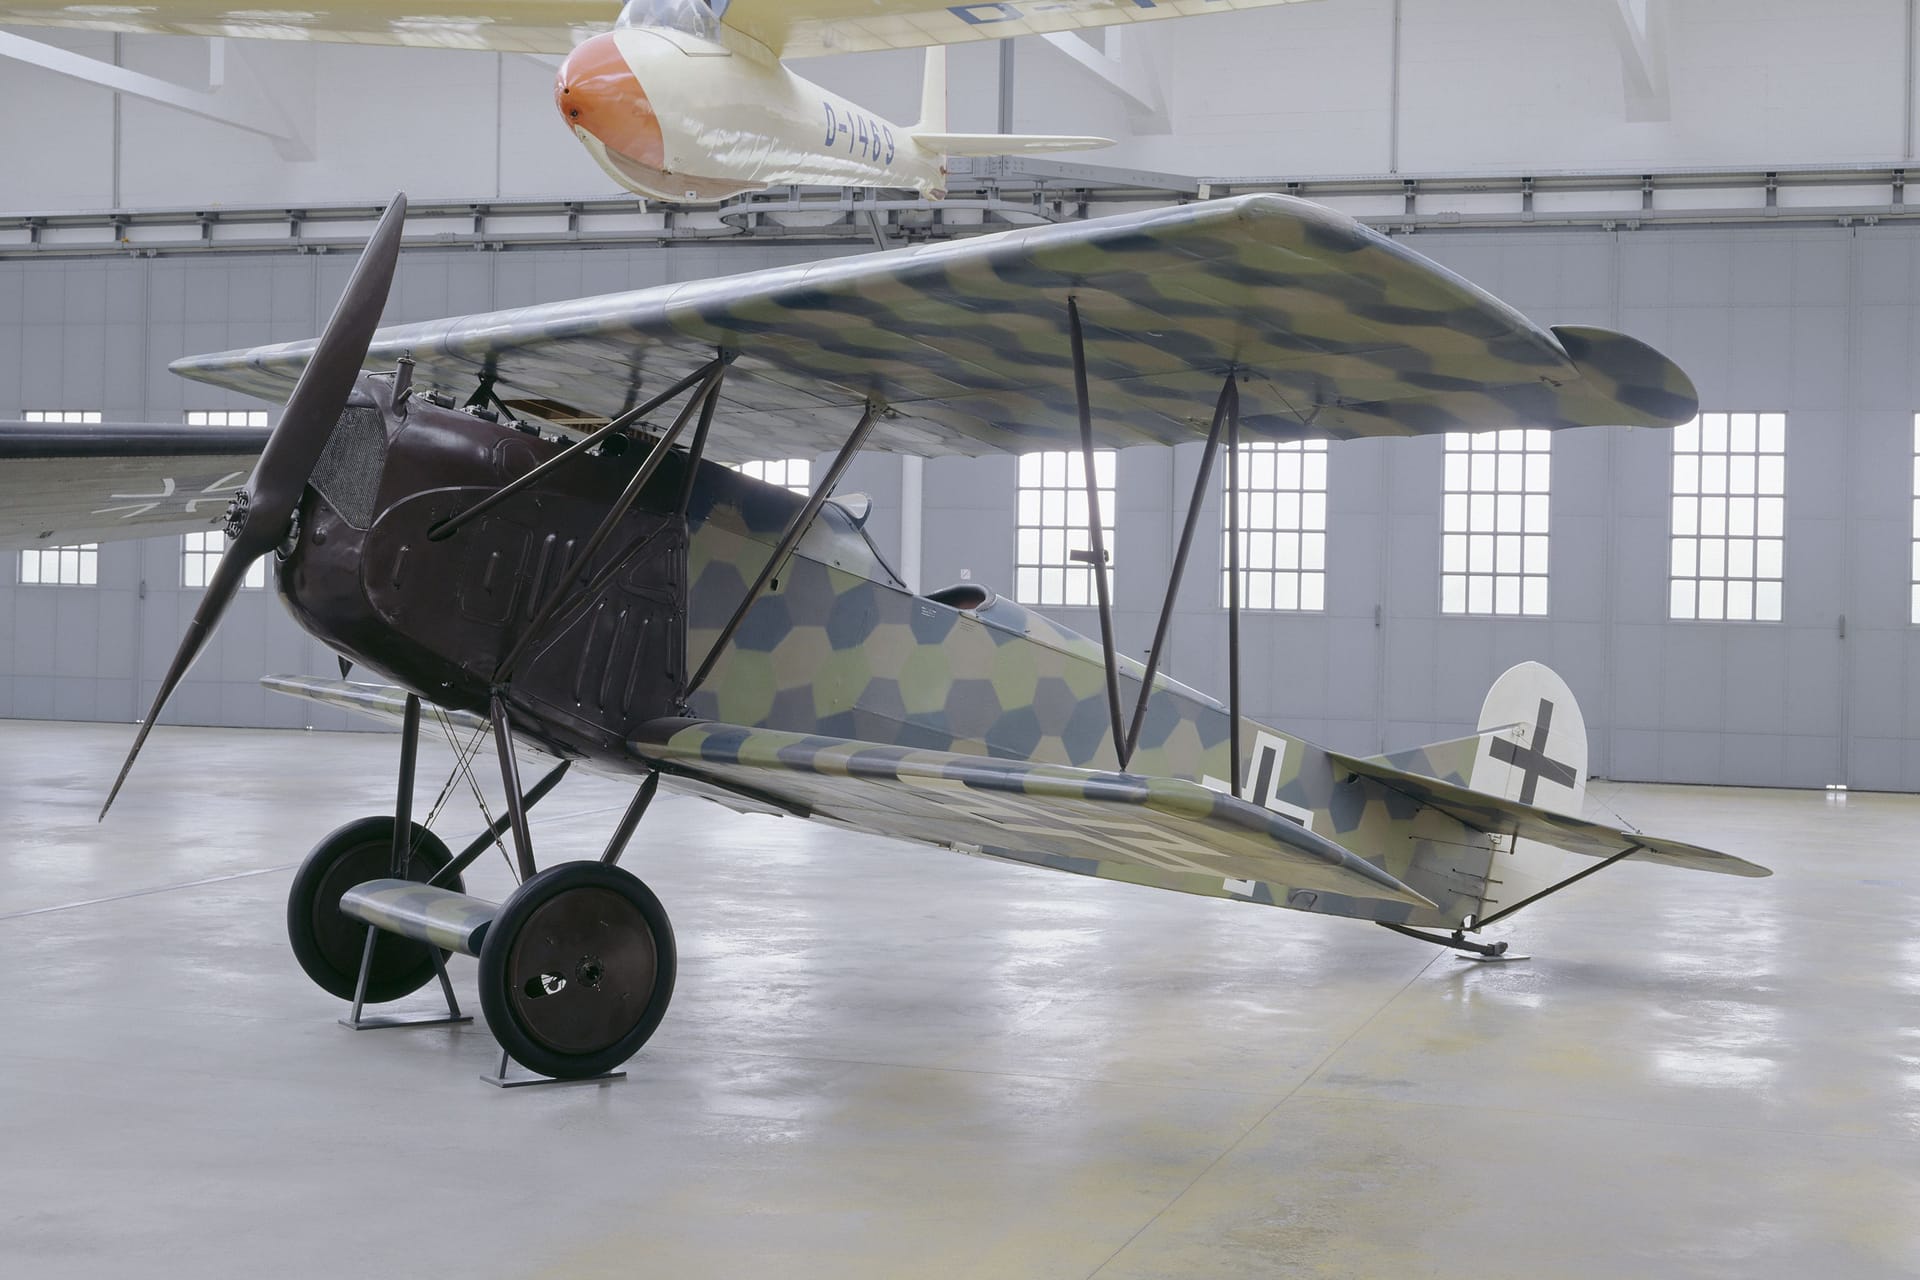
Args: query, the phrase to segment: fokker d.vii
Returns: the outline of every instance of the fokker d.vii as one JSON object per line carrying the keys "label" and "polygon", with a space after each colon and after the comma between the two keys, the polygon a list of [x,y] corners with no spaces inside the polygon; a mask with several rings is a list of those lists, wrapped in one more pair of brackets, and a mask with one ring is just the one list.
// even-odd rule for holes
{"label": "fokker d.vii", "polygon": [[[1410,250],[1326,209],[1278,196],[1256,196],[375,332],[401,240],[404,201],[391,207],[318,341],[186,359],[185,376],[287,402],[228,523],[233,540],[133,746],[137,752],[252,561],[272,554],[280,593],[301,625],[385,683],[280,676],[272,688],[402,721],[397,812],[359,820],[323,840],[294,879],[288,925],[300,964],[341,999],[391,1001],[435,980],[447,951],[478,955],[485,1018],[512,1058],[551,1077],[589,1077],[628,1059],[658,1024],[674,985],[674,939],[661,903],[618,861],[658,788],[1084,875],[1366,920],[1481,958],[1506,951],[1470,935],[1600,868],[1628,859],[1751,876],[1766,870],[1726,854],[1582,819],[1586,733],[1570,691],[1546,668],[1524,663],[1494,684],[1477,735],[1379,758],[1332,753],[1240,714],[1237,587],[1228,607],[1231,679],[1224,704],[1167,678],[1159,662],[1203,498],[1222,471],[1235,492],[1241,440],[1414,434],[1461,429],[1680,424],[1697,410],[1680,369],[1634,338],[1586,326],[1545,329]],[[1110,446],[1205,441],[1153,648],[1143,664],[1115,653],[1097,489],[1083,543],[1098,591],[1099,639],[1084,638],[974,584],[916,596],[887,565],[832,490],[862,447],[945,455],[1068,447]],[[458,857],[412,816],[413,773],[424,705],[495,743],[509,812]],[[641,779],[600,860],[538,868],[526,813],[574,762]],[[836,451],[810,498],[737,475],[722,460]],[[520,886],[499,906],[463,893],[460,873],[509,828]],[[514,412],[559,403],[606,424],[570,444],[515,420]],[[105,497],[78,468],[41,477],[84,523]],[[530,789],[519,778],[515,743],[559,761]],[[1228,502],[1229,585],[1239,516]]]}

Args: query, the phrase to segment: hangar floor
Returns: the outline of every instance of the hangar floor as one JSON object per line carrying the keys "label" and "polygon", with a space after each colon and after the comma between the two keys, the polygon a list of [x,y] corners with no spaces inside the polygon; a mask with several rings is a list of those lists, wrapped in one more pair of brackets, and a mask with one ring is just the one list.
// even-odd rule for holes
{"label": "hangar floor", "polygon": [[[289,866],[331,825],[391,805],[392,738],[168,729],[157,736],[108,823],[92,817],[130,736],[127,727],[0,722],[0,974],[0,1271],[17,1276],[708,1276],[1328,1277],[1909,1276],[1920,1272],[1920,873],[1911,864],[1920,798],[1646,787],[1600,789],[1632,821],[1772,863],[1765,882],[1621,866],[1517,917],[1508,935],[1533,961],[1479,967],[1361,924],[1084,881],[662,798],[628,858],[674,913],[683,963],[674,1007],[623,1083],[500,1092],[477,1080],[497,1056],[483,1025],[353,1034],[295,966],[282,935]],[[595,855],[628,791],[590,778],[557,792],[534,825],[543,860]],[[445,746],[422,763],[423,804],[449,767]],[[509,883],[497,858],[473,886],[492,896]],[[472,961],[454,961],[463,1001],[474,1004]]]}

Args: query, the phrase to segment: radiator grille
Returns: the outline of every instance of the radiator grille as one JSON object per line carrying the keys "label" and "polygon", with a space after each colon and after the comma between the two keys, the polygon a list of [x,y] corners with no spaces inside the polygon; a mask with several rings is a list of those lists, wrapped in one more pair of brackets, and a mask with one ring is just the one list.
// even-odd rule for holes
{"label": "radiator grille", "polygon": [[338,420],[309,481],[350,526],[365,531],[373,521],[387,442],[383,414],[375,408],[348,407]]}

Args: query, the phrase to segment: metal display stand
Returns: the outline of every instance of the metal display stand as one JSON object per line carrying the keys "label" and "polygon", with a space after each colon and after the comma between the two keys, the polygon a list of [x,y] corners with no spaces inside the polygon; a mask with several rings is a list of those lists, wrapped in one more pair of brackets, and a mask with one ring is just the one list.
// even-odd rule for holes
{"label": "metal display stand", "polygon": [[364,998],[374,950],[380,930],[369,925],[353,1003],[349,1015],[339,1019],[340,1024],[356,1031],[372,1029],[469,1023],[473,1017],[461,1012],[442,957],[437,947],[430,950],[435,969],[447,1006],[446,1014],[385,1014],[363,1015]]}
{"label": "metal display stand", "polygon": [[486,1083],[502,1089],[508,1089],[550,1085],[575,1085],[607,1083],[623,1079],[628,1074],[623,1068],[591,1076],[565,1079],[530,1073],[526,1075],[508,1075],[512,1064],[509,1055],[503,1049],[497,1070],[491,1074],[482,1074],[479,1078]]}

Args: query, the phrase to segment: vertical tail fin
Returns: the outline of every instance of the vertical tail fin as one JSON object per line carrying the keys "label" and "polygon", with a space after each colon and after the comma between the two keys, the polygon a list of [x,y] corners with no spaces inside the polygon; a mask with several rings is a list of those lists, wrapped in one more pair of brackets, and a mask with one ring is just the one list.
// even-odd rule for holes
{"label": "vertical tail fin", "polygon": [[924,67],[921,111],[919,121],[913,128],[913,133],[946,134],[948,118],[947,53],[945,45],[937,44],[927,47]]}
{"label": "vertical tail fin", "polygon": [[[1476,735],[1376,757],[1381,763],[1505,799],[1573,816],[1581,816],[1588,779],[1588,745],[1584,718],[1570,689],[1556,673],[1538,662],[1524,662],[1509,669],[1495,681],[1484,699]],[[1559,850],[1534,841],[1493,834],[1487,868],[1478,889],[1482,901],[1475,915],[1483,918],[1535,894],[1566,877],[1572,857]],[[1455,874],[1464,872],[1457,857],[1450,855]]]}
{"label": "vertical tail fin", "polygon": [[1471,789],[1573,816],[1581,815],[1588,778],[1588,747],[1585,720],[1571,690],[1555,672],[1538,662],[1527,662],[1514,666],[1497,679],[1486,696],[1478,723],[1480,743],[1468,782]]}
{"label": "vertical tail fin", "polygon": [[[1588,742],[1584,718],[1570,689],[1559,675],[1540,663],[1526,661],[1507,670],[1488,691],[1479,719],[1480,741],[1468,785],[1478,791],[1573,816],[1581,816],[1588,779]],[[1483,896],[1483,917],[1542,891],[1570,874],[1571,855],[1534,841],[1497,836]]]}

